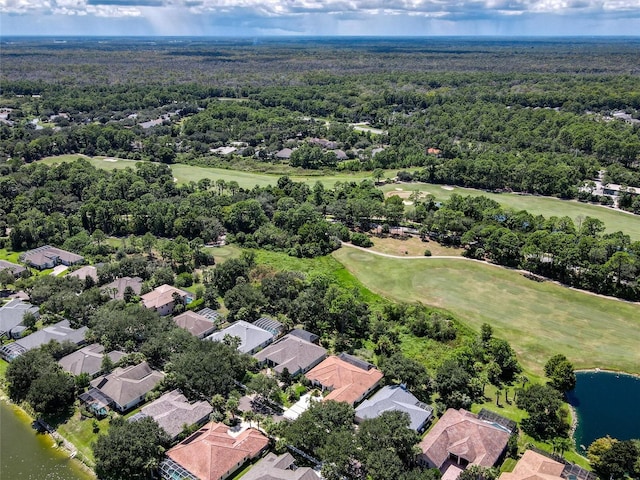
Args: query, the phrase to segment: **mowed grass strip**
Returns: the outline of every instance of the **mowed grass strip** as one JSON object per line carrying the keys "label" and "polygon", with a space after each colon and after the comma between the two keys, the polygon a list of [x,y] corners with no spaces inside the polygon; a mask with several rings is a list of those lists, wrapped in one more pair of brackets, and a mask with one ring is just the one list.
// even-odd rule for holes
{"label": "mowed grass strip", "polygon": [[640,305],[600,297],[561,286],[551,282],[540,283],[527,279],[516,271],[462,259],[392,259],[353,249],[343,248],[333,254],[364,286],[383,296],[396,301],[417,302],[447,309],[477,331],[485,321],[493,326],[497,336],[508,339],[525,368],[539,374],[548,358],[557,353],[565,354],[577,368],[606,368],[640,374]]}
{"label": "mowed grass strip", "polygon": [[418,190],[424,194],[428,193],[434,195],[437,201],[445,201],[454,193],[464,196],[484,196],[496,201],[503,206],[519,210],[526,210],[535,215],[542,215],[547,218],[553,216],[561,217],[567,216],[577,223],[580,219],[588,216],[599,219],[605,223],[607,233],[621,231],[630,236],[632,240],[640,240],[640,216],[627,213],[598,205],[582,203],[574,200],[561,200],[556,198],[539,196],[504,193],[498,194],[470,188],[454,187],[424,183],[404,183],[400,184],[387,184],[382,187],[383,191],[388,194],[392,193],[401,194],[409,193]]}
{"label": "mowed grass strip", "polygon": [[[236,181],[240,187],[250,189],[256,186],[264,187],[270,185],[276,185],[278,179],[283,175],[261,173],[208,167],[201,167],[183,164],[172,164],[171,167],[175,180],[180,184],[192,181],[197,182],[203,178],[208,178],[213,181],[221,179],[227,182]],[[47,157],[39,161],[50,165],[65,162],[72,162],[80,158],[84,158],[97,168],[109,170],[122,169],[129,167],[134,168],[136,161],[124,159],[98,156],[94,157],[88,157],[77,154]],[[312,187],[319,180],[327,188],[331,188],[338,182],[354,181],[359,182],[365,179],[372,180],[371,172],[357,172],[355,173],[338,173],[311,175],[303,175],[292,173],[288,175],[293,181],[306,183]],[[388,170],[384,172],[386,176],[395,176],[395,170]]]}

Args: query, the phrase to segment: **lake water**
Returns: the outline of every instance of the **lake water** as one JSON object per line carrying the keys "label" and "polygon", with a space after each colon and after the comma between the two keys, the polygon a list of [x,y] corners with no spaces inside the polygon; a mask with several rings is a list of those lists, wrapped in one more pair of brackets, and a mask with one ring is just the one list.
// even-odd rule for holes
{"label": "lake water", "polygon": [[30,426],[30,420],[25,414],[15,407],[0,400],[0,479],[32,480],[87,480],[93,478],[81,469],[77,461],[71,461],[66,453],[53,447],[54,441],[49,435],[39,434]]}
{"label": "lake water", "polygon": [[576,388],[568,394],[570,404],[575,407],[578,417],[578,424],[574,437],[578,448],[583,445],[587,448],[596,439],[607,435],[620,440],[626,440],[634,438],[640,438],[640,378],[628,375],[600,372],[578,372]]}

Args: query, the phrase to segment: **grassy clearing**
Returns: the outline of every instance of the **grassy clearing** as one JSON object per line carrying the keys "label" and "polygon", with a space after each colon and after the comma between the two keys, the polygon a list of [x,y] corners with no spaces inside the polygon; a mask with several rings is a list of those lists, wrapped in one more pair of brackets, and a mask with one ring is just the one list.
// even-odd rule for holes
{"label": "grassy clearing", "polygon": [[82,419],[79,409],[76,409],[73,416],[66,422],[57,427],[57,431],[74,445],[83,456],[91,462],[95,462],[91,445],[97,438],[98,434],[107,434],[109,425],[109,421],[108,417],[97,421],[99,429],[99,433],[97,434],[93,432],[93,418],[88,418]]}
{"label": "grassy clearing", "polygon": [[445,201],[454,193],[466,196],[485,196],[494,200],[504,206],[519,210],[526,210],[533,214],[547,217],[554,216],[568,216],[575,221],[580,217],[590,216],[602,220],[605,224],[608,232],[622,231],[630,236],[634,240],[640,240],[640,216],[630,214],[600,206],[546,197],[503,193],[499,194],[487,192],[481,190],[424,183],[407,183],[405,184],[387,184],[382,187],[383,191],[388,195],[392,193],[402,194],[417,190],[425,194],[429,193],[435,196],[437,201]]}
{"label": "grassy clearing", "polygon": [[208,251],[213,254],[216,263],[222,263],[229,259],[236,258],[240,257],[242,250],[238,247],[234,245],[227,245],[220,247],[213,247]]}
{"label": "grassy clearing", "polygon": [[0,259],[3,260],[16,264],[19,264],[19,256],[21,252],[16,252],[10,251],[4,248],[0,248]]}
{"label": "grassy clearing", "polygon": [[370,237],[374,244],[370,250],[392,255],[423,256],[426,250],[429,249],[433,256],[460,256],[464,249],[458,248],[446,247],[434,241],[424,242],[417,237],[412,237],[405,239],[398,239],[389,237],[385,238]]}
{"label": "grassy clearing", "polygon": [[[176,179],[179,184],[186,183],[192,181],[196,182],[204,177],[213,180],[221,179],[227,182],[235,181],[243,188],[251,188],[259,186],[275,185],[280,175],[217,168],[201,167],[183,164],[172,164],[171,168]],[[300,174],[293,172],[288,174],[293,181],[306,183],[313,186],[319,180],[328,188],[333,187],[337,182],[354,181],[358,182],[365,179],[372,179],[370,172],[343,173],[321,174]],[[135,166],[136,161],[106,157],[87,157],[77,155],[63,155],[44,158],[40,161],[48,165],[64,162],[72,162],[79,158],[87,159],[94,167],[108,170],[121,169]],[[395,176],[395,170],[389,170],[385,172],[385,176]]]}
{"label": "grassy clearing", "polygon": [[398,301],[419,302],[447,309],[478,331],[482,323],[487,322],[493,326],[497,336],[507,339],[515,349],[522,364],[528,370],[540,375],[547,359],[557,353],[563,353],[579,368],[606,368],[640,374],[640,305],[599,297],[560,286],[551,282],[538,283],[527,279],[517,272],[472,261],[439,259],[392,259],[353,249],[343,248],[333,254],[363,285],[379,295]]}

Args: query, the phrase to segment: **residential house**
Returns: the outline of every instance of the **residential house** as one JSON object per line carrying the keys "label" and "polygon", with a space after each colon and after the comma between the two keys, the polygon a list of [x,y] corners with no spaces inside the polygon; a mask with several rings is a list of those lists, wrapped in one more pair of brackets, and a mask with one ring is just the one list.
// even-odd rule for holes
{"label": "residential house", "polygon": [[186,330],[193,335],[199,338],[203,338],[216,330],[216,324],[206,317],[192,311],[185,311],[185,312],[175,317],[174,318],[174,322],[180,327]]}
{"label": "residential house", "polygon": [[14,277],[17,277],[27,270],[26,268],[20,265],[9,262],[5,260],[0,260],[0,270],[8,270],[12,273]]}
{"label": "residential house", "polygon": [[84,262],[84,257],[52,246],[46,245],[26,252],[20,256],[23,262],[40,270],[56,267],[56,265],[64,265],[69,266]]}
{"label": "residential house", "polygon": [[248,461],[257,458],[267,449],[269,442],[268,438],[255,429],[250,428],[236,432],[232,431],[224,424],[210,422],[174,447],[167,451],[167,458],[161,465],[160,469],[161,477],[165,480],[174,480],[178,478],[182,480],[224,480],[235,472]]}
{"label": "residential house", "polygon": [[141,411],[128,420],[133,421],[146,417],[152,417],[164,431],[168,434],[170,438],[174,439],[183,431],[185,426],[198,425],[204,424],[208,419],[213,410],[210,404],[205,401],[189,402],[186,397],[177,390],[166,393],[151,403],[142,407]]}
{"label": "residential house", "polygon": [[382,373],[371,365],[350,355],[342,354],[338,356],[330,356],[304,375],[313,383],[331,391],[324,400],[342,401],[354,405],[362,400],[379,385],[383,377]]}
{"label": "residential house", "polygon": [[503,458],[511,433],[509,429],[496,423],[480,419],[475,415],[463,409],[458,410],[448,409],[440,419],[420,442],[419,447],[422,453],[418,457],[418,461],[421,465],[431,468],[438,468],[445,478],[455,479],[468,465],[478,465],[484,467],[494,467]]}
{"label": "residential house", "polygon": [[249,471],[242,476],[242,480],[321,480],[321,475],[309,467],[298,467],[295,463],[294,457],[288,453],[278,456],[274,453],[270,452],[253,466]]}
{"label": "residential house", "polygon": [[226,336],[238,337],[239,341],[238,351],[242,353],[252,354],[268,345],[275,339],[272,333],[244,321],[238,321],[223,330],[216,332],[206,338],[207,340],[216,341],[223,341]]}
{"label": "residential house", "polygon": [[123,368],[119,367],[109,374],[98,377],[90,382],[92,388],[79,398],[87,404],[89,408],[99,414],[105,413],[107,407],[116,409],[121,412],[128,411],[144,401],[146,395],[158,385],[164,379],[164,373],[151,369],[147,362]]}
{"label": "residential house", "polygon": [[99,374],[102,368],[102,364],[105,354],[115,364],[126,355],[123,351],[112,351],[108,353],[104,352],[104,346],[96,343],[84,347],[77,351],[63,357],[58,362],[64,370],[74,375],[79,375],[86,372],[91,378]]}
{"label": "residential house", "polygon": [[291,155],[293,152],[293,150],[289,148],[283,148],[282,150],[278,151],[275,155],[276,158],[282,160],[286,160],[290,159]]}
{"label": "residential house", "polygon": [[68,273],[68,276],[76,277],[83,281],[85,281],[87,277],[91,277],[95,284],[98,282],[98,278],[97,269],[95,266],[84,266],[72,272]]}
{"label": "residential house", "polygon": [[146,308],[156,311],[162,316],[172,314],[176,305],[176,301],[185,304],[189,303],[194,299],[190,293],[169,285],[164,284],[141,296],[141,300]]}
{"label": "residential house", "polygon": [[17,334],[25,329],[16,328],[24,325],[23,324],[24,316],[28,313],[30,313],[36,317],[39,317],[39,308],[19,299],[13,299],[0,308],[0,337],[5,335],[9,338],[17,338],[22,335]]}
{"label": "residential house", "polygon": [[421,402],[402,385],[384,386],[370,398],[364,401],[355,409],[355,419],[358,424],[367,419],[375,418],[387,411],[400,411],[405,413],[409,416],[410,422],[409,428],[421,433],[425,430],[433,415],[433,408]]}
{"label": "residential house", "polygon": [[276,342],[266,347],[262,350],[254,355],[259,362],[273,368],[278,373],[282,373],[285,367],[291,375],[296,375],[300,373],[305,373],[317,365],[327,357],[327,350],[324,348],[292,335],[288,334]]}
{"label": "residential house", "polygon": [[141,292],[143,281],[140,277],[120,277],[112,282],[101,287],[102,292],[112,297],[112,299],[123,300],[125,292],[128,286],[131,288],[135,295],[139,296]]}
{"label": "residential house", "polygon": [[527,450],[517,463],[514,469],[510,472],[501,473],[499,480],[561,480],[565,465],[531,450]]}
{"label": "residential house", "polygon": [[56,341],[60,343],[69,342],[79,345],[85,343],[85,333],[89,327],[82,327],[78,329],[71,328],[69,320],[63,320],[55,324],[48,326],[16,341],[5,345],[0,348],[0,356],[9,362],[29,350],[39,347],[52,341]]}

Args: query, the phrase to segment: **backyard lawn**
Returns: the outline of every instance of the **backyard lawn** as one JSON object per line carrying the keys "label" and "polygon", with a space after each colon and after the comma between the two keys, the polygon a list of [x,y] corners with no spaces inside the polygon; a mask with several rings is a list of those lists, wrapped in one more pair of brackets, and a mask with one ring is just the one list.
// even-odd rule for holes
{"label": "backyard lawn", "polygon": [[446,308],[478,332],[483,322],[491,323],[497,335],[507,339],[518,353],[518,357],[526,369],[539,375],[546,360],[554,354],[563,353],[579,368],[606,368],[640,374],[640,305],[601,297],[563,287],[552,282],[537,282],[527,279],[519,272],[468,260],[427,258],[413,259],[393,259],[350,248],[342,248],[333,254],[363,285],[378,294],[396,301],[416,302]]}

